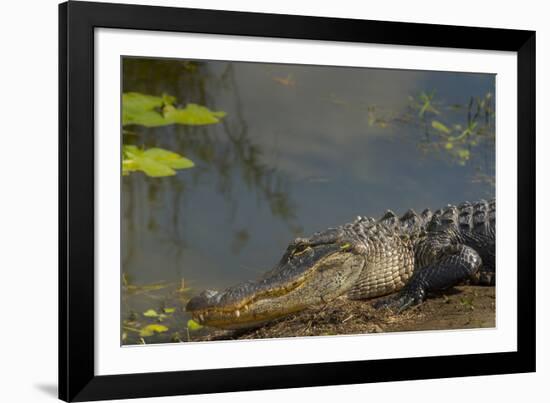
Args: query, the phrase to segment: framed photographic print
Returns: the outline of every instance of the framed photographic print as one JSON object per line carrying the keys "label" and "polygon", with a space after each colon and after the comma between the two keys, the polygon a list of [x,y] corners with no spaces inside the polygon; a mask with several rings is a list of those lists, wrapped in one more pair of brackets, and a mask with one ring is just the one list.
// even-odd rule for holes
{"label": "framed photographic print", "polygon": [[79,401],[526,372],[535,371],[535,32],[527,31],[68,1],[60,6],[60,319],[59,396],[65,401]]}

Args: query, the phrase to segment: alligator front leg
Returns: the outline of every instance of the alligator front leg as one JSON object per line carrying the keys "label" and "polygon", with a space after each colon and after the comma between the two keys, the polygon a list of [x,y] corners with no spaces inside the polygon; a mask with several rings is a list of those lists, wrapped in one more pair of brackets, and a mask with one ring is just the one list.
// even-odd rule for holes
{"label": "alligator front leg", "polygon": [[411,278],[407,283],[398,293],[378,301],[373,305],[377,309],[386,307],[399,312],[424,301],[428,292],[433,291],[442,290],[458,284],[470,278],[477,273],[482,265],[482,260],[480,256],[473,248],[463,245],[445,247],[438,255],[438,259],[426,266],[416,270]]}

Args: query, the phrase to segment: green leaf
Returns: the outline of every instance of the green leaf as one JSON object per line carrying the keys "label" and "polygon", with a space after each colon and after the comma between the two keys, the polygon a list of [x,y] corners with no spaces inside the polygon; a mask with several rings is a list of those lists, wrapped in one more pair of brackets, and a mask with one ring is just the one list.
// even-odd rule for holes
{"label": "green leaf", "polygon": [[176,101],[176,97],[165,94],[162,95],[162,100],[165,106],[166,105],[173,105]]}
{"label": "green leaf", "polygon": [[420,110],[418,115],[420,116],[418,117],[422,117],[428,108],[429,107],[429,103],[427,102],[425,103],[424,103]]}
{"label": "green leaf", "polygon": [[158,324],[150,324],[141,329],[140,334],[138,334],[142,337],[146,337],[151,336],[156,333],[160,333],[168,331],[168,327]]}
{"label": "green leaf", "polygon": [[190,160],[176,153],[159,148],[154,148],[142,150],[133,145],[123,145],[123,154],[122,171],[123,175],[127,175],[131,172],[136,171],[143,171],[146,175],[154,177],[174,176],[176,169],[184,169],[193,167],[194,163]]}
{"label": "green leaf", "polygon": [[169,314],[174,313],[176,309],[174,308],[164,308],[163,311],[164,309],[164,313]]}
{"label": "green leaf", "polygon": [[422,106],[419,111],[418,116],[422,118],[426,112],[430,112],[435,114],[439,114],[439,111],[438,111],[433,107],[432,102],[433,97],[434,99],[435,91],[432,91],[429,95],[424,92],[423,92],[419,95],[419,99],[421,102]]}
{"label": "green leaf", "polygon": [[154,160],[175,169],[184,169],[193,167],[194,163],[190,160],[174,152],[159,148],[150,148],[143,152],[143,157]]}
{"label": "green leaf", "polygon": [[205,107],[192,103],[188,104],[185,108],[181,109],[175,107],[176,98],[170,95],[164,94],[160,97],[133,92],[123,93],[122,102],[122,125],[141,125],[147,127],[157,127],[174,124],[195,125],[199,125],[214,124],[219,122],[221,118],[225,116],[225,112],[219,111],[212,111]]}
{"label": "green leaf", "polygon": [[434,120],[432,120],[432,126],[433,128],[446,134],[450,134],[451,132],[451,130],[446,126],[442,123],[438,121]]}
{"label": "green leaf", "polygon": [[458,157],[462,160],[468,160],[470,157],[470,151],[467,149],[461,149],[457,150]]}
{"label": "green leaf", "polygon": [[195,321],[191,319],[187,321],[187,326],[190,331],[195,331],[200,329],[204,326],[201,325]]}
{"label": "green leaf", "polygon": [[175,171],[167,165],[150,158],[141,157],[136,161],[139,167],[138,169],[142,171],[147,175],[151,177],[160,177],[171,176],[175,175]]}
{"label": "green leaf", "polygon": [[453,143],[449,142],[448,141],[445,145],[445,149],[449,150],[453,148]]}
{"label": "green leaf", "polygon": [[[154,125],[160,123],[162,126],[163,118],[161,114],[154,110],[163,107],[165,101],[163,97],[159,97],[133,92],[124,93],[122,97],[122,124],[125,125],[131,124]],[[171,99],[167,98],[165,99],[168,101]]]}
{"label": "green leaf", "polygon": [[170,104],[174,102],[175,98],[164,95],[163,97],[152,96],[135,92],[129,92],[127,93],[123,93],[123,108],[130,111],[152,110],[155,108],[160,107],[167,101],[171,101]]}
{"label": "green leaf", "polygon": [[149,317],[157,317],[159,316],[157,312],[151,308],[143,313],[144,316]]}
{"label": "green leaf", "polygon": [[474,131],[478,124],[477,122],[473,122],[468,125],[468,126],[458,137],[460,138],[473,134]]}
{"label": "green leaf", "polygon": [[141,125],[147,127],[158,127],[167,125],[172,124],[172,122],[168,122],[160,113],[153,110],[145,110],[143,111],[139,111],[136,113],[123,112],[122,123],[124,125],[131,125],[129,124]]}
{"label": "green leaf", "polygon": [[165,119],[170,122],[188,125],[204,125],[217,123],[226,115],[225,112],[220,111],[216,112],[212,111],[205,107],[196,104],[190,103],[183,109],[177,109],[172,106],[166,106],[163,111]]}

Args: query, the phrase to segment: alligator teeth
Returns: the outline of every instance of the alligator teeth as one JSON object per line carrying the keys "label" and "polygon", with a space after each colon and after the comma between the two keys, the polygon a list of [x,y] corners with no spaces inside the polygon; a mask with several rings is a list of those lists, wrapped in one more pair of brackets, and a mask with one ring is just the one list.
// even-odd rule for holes
{"label": "alligator teeth", "polygon": [[249,308],[249,306],[248,305],[244,305],[244,307],[243,307],[246,312],[248,312]]}
{"label": "alligator teeth", "polygon": [[234,313],[237,318],[241,317],[240,316],[240,311],[239,310],[235,310],[235,312]]}
{"label": "alligator teeth", "polygon": [[200,322],[204,322],[204,315],[202,314],[199,315],[199,320]]}

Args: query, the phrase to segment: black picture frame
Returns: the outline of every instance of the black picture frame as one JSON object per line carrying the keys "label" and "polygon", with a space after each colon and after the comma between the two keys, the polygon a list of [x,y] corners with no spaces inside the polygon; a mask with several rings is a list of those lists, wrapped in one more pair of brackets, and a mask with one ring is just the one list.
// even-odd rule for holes
{"label": "black picture frame", "polygon": [[[516,30],[282,15],[70,1],[59,5],[59,282],[59,398],[66,401],[83,401],[283,388],[528,372],[535,372],[535,32]],[[94,371],[94,75],[94,28],[111,28],[301,39],[507,51],[517,52],[518,158],[518,261],[517,352],[512,352],[292,365],[97,376]]]}

